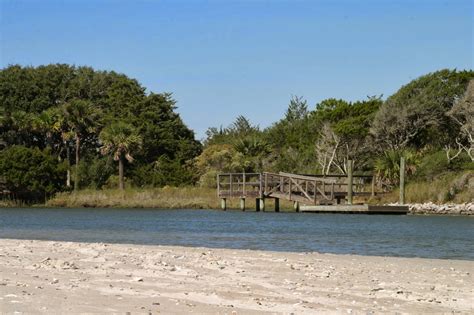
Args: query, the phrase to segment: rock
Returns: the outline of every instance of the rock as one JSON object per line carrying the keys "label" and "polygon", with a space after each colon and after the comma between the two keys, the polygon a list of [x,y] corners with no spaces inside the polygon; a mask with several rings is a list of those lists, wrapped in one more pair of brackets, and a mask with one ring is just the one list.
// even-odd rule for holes
{"label": "rock", "polygon": [[408,204],[410,214],[444,214],[442,215],[450,214],[457,215],[461,214],[466,215],[474,215],[474,202],[458,204],[444,204],[438,205],[431,202],[421,204],[419,203],[412,204]]}

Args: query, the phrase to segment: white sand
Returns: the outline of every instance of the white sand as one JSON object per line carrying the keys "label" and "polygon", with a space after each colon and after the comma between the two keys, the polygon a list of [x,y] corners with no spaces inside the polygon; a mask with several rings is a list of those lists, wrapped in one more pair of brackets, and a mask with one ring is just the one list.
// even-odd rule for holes
{"label": "white sand", "polygon": [[0,313],[24,312],[33,313],[78,313],[82,312],[103,313],[194,313],[233,314],[278,313],[314,314],[321,311],[346,313],[375,312],[456,312],[474,313],[474,261],[374,257],[309,253],[286,253],[242,250],[102,244],[17,240],[0,240]]}

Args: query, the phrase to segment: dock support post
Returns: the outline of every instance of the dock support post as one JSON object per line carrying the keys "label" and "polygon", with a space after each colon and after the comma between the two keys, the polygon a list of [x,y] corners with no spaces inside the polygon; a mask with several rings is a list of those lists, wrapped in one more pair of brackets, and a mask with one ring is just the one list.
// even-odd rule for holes
{"label": "dock support post", "polygon": [[353,201],[353,162],[352,160],[348,160],[347,163],[347,169],[348,181],[347,185],[348,189],[347,194],[347,201],[349,205],[352,205]]}
{"label": "dock support post", "polygon": [[256,212],[259,212],[260,210],[260,198],[256,198]]}
{"label": "dock support post", "polygon": [[405,205],[405,158],[403,157],[401,157],[400,162],[400,197],[399,204],[403,205],[404,203]]}
{"label": "dock support post", "polygon": [[259,207],[261,211],[265,211],[265,198],[260,198],[259,200],[260,206],[261,207]]}
{"label": "dock support post", "polygon": [[300,206],[298,201],[294,201],[293,206],[294,210],[297,212],[301,211],[300,210]]}
{"label": "dock support post", "polygon": [[275,204],[275,212],[280,212],[280,200],[279,198],[275,198],[274,200]]}
{"label": "dock support post", "polygon": [[375,196],[375,176],[376,175],[372,176],[371,187],[371,198],[374,198]]}
{"label": "dock support post", "polygon": [[226,206],[226,198],[221,198],[221,209],[225,211],[226,211],[227,207]]}
{"label": "dock support post", "polygon": [[240,209],[243,211],[245,211],[245,205],[246,207],[245,202],[245,198],[240,198]]}

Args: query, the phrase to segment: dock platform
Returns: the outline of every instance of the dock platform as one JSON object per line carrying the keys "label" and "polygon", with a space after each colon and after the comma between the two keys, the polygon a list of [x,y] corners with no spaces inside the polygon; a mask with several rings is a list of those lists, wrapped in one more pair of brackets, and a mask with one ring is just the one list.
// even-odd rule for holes
{"label": "dock platform", "polygon": [[408,206],[401,205],[397,206],[393,205],[388,206],[386,205],[370,205],[366,204],[354,205],[344,205],[300,205],[300,212],[321,213],[337,213],[360,214],[393,214],[406,215],[409,210]]}

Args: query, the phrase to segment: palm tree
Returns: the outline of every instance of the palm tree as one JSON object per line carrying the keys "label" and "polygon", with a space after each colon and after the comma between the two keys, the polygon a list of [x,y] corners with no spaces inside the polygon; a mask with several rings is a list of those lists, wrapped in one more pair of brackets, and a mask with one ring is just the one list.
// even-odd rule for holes
{"label": "palm tree", "polygon": [[376,159],[374,165],[377,176],[380,183],[389,187],[393,187],[399,181],[400,165],[400,161],[401,157],[405,157],[406,168],[406,172],[410,175],[414,174],[419,163],[418,157],[415,152],[408,150],[401,151],[393,150],[389,150],[384,152],[384,154]]}
{"label": "palm tree", "polygon": [[38,115],[34,117],[32,124],[32,129],[45,134],[46,142],[46,147],[50,147],[53,150],[57,143],[54,143],[54,135],[59,133],[61,129],[61,122],[60,111],[56,108],[49,108]]}
{"label": "palm tree", "polygon": [[133,162],[132,152],[139,149],[142,144],[142,138],[133,126],[124,122],[119,121],[113,123],[102,130],[99,136],[100,141],[102,142],[101,153],[105,155],[109,154],[113,154],[114,160],[119,161],[119,189],[124,190],[124,162],[125,158],[128,162]]}
{"label": "palm tree", "polygon": [[79,172],[80,148],[82,139],[88,134],[97,130],[99,124],[100,112],[97,108],[96,109],[90,101],[75,99],[63,106],[63,116],[67,125],[75,140],[75,157],[76,169],[74,183],[74,190],[77,191],[79,186],[79,179],[80,181]]}

